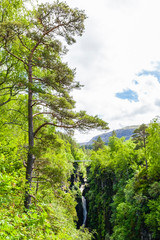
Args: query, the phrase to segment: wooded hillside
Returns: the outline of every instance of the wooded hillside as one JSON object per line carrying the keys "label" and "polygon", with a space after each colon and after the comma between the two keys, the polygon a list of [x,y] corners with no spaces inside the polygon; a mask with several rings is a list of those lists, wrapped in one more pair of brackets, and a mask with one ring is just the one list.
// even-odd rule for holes
{"label": "wooded hillside", "polygon": [[41,239],[86,240],[92,239],[105,240],[160,240],[160,124],[158,118],[152,121],[148,126],[142,125],[134,132],[133,139],[118,138],[113,134],[109,139],[107,147],[100,138],[95,141],[91,150],[79,146],[73,138],[73,130],[88,131],[92,129],[108,129],[108,124],[97,116],[90,116],[84,110],[77,112],[75,108],[75,102],[72,96],[72,90],[81,88],[80,83],[75,81],[75,70],[71,69],[68,63],[63,62],[63,57],[67,52],[66,46],[75,43],[78,36],[82,35],[84,31],[84,22],[86,18],[84,11],[70,8],[67,4],[59,1],[37,5],[27,5],[25,0],[5,0],[1,1],[0,22],[0,132],[0,239],[4,240],[29,239],[37,240]]}

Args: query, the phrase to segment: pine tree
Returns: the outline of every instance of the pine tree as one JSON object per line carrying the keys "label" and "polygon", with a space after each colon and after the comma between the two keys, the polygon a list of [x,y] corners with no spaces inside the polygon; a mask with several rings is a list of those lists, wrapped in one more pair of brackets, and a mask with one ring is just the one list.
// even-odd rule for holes
{"label": "pine tree", "polygon": [[146,156],[146,144],[148,135],[149,135],[147,131],[145,130],[148,128],[145,124],[141,124],[139,128],[135,129],[133,133],[135,133],[132,136],[133,141],[136,145],[136,149],[135,147],[136,150],[142,148],[140,149],[144,149],[144,158],[146,169],[148,168],[148,162]]}
{"label": "pine tree", "polygon": [[100,135],[95,142],[94,140],[93,146],[93,150],[96,151],[100,150],[98,149],[103,149],[105,145],[105,142],[101,139]]}
{"label": "pine tree", "polygon": [[148,128],[145,124],[141,124],[139,128],[135,129],[133,133],[134,133],[132,136],[132,138],[134,142],[135,144],[136,142],[136,149],[137,149],[144,147],[145,149],[146,145],[146,142],[148,134],[146,131],[147,127]]}
{"label": "pine tree", "polygon": [[35,158],[34,153],[34,142],[35,138],[42,128],[48,125],[52,125],[58,128],[63,128],[71,131],[75,129],[86,130],[94,128],[100,128],[107,129],[107,123],[100,119],[96,116],[94,117],[87,115],[85,111],[74,112],[75,102],[70,95],[71,89],[80,88],[80,84],[74,81],[75,71],[70,69],[67,64],[62,62],[62,57],[66,52],[66,48],[63,47],[61,39],[63,38],[67,44],[71,44],[75,43],[75,36],[82,36],[84,29],[84,20],[87,18],[84,12],[77,9],[72,9],[65,3],[57,1],[52,4],[47,3],[36,6],[32,11],[27,10],[23,12],[23,17],[16,20],[2,22],[0,26],[0,39],[2,43],[2,51],[4,51],[7,56],[17,61],[18,71],[19,76],[15,82],[28,94],[28,137],[29,141],[28,160],[26,166],[26,180],[27,184],[25,198],[25,208],[29,209],[31,202],[31,196],[30,192]]}

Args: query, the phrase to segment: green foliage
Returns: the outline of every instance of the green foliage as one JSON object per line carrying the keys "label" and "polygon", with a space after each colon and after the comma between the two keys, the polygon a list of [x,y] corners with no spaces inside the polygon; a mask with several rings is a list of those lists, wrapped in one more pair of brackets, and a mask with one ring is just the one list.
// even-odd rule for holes
{"label": "green foliage", "polygon": [[[54,126],[49,126],[41,131],[37,140],[36,138],[35,146],[32,150],[36,157],[35,161],[31,195],[32,195],[32,204],[29,212],[24,212],[25,169],[25,165],[27,157],[27,131],[27,120],[25,116],[26,108],[26,95],[19,95],[17,101],[12,101],[0,108],[2,115],[0,122],[1,127],[0,138],[0,239],[48,239],[82,239],[86,240],[91,239],[91,235],[87,229],[83,230],[77,230],[76,227],[77,216],[75,208],[76,207],[75,194],[69,189],[70,184],[69,180],[73,170],[73,160],[75,155],[80,159],[86,157],[82,150],[73,144],[73,139],[69,141],[67,136],[62,139],[61,134],[56,134]],[[12,122],[16,124],[9,124]]]}
{"label": "green foliage", "polygon": [[154,122],[150,124],[150,125],[147,131],[148,131],[149,134],[147,148],[146,146],[147,157],[149,161],[148,173],[149,177],[157,180],[159,179],[160,167],[160,149],[159,151],[160,143],[160,126],[158,122],[159,121],[154,120]]}
{"label": "green foliage", "polygon": [[[75,70],[70,69],[67,63],[63,63],[62,59],[62,55],[66,54],[66,47],[63,46],[62,41],[66,42],[68,45],[73,44],[76,40],[76,36],[81,36],[84,31],[84,21],[86,18],[84,11],[70,8],[67,3],[56,1],[52,3],[38,4],[32,4],[28,10],[24,6],[24,2],[15,2],[13,9],[8,1],[5,0],[5,4],[1,6],[4,14],[6,7],[11,8],[11,13],[14,8],[16,14],[7,15],[0,23],[1,59],[0,58],[2,75],[0,78],[0,93],[1,91],[0,107],[13,100],[19,94],[27,94],[28,108],[27,107],[28,131],[28,158],[26,164],[26,177],[25,206],[27,209],[30,207],[31,199],[29,192],[32,187],[32,179],[35,157],[37,148],[35,139],[44,127],[51,126],[66,129],[71,132],[75,129],[86,130],[94,128],[108,129],[107,123],[97,117],[87,115],[85,111],[75,112],[75,102],[72,98],[71,93],[71,89],[80,88],[80,84],[74,81]],[[49,174],[53,176],[55,171],[59,177],[62,175],[64,176],[62,168],[60,169],[61,163]],[[61,154],[57,157],[61,159],[64,158]],[[46,160],[48,157],[41,154]],[[19,11],[19,17],[16,15]]]}
{"label": "green foliage", "polygon": [[83,232],[76,230],[73,222],[71,218],[69,218],[65,210],[66,209],[55,202],[47,206],[44,204],[40,206],[36,209],[32,209],[30,213],[26,213],[16,210],[12,207],[13,208],[8,208],[6,212],[3,211],[3,218],[0,214],[0,222],[1,230],[0,235],[1,239],[8,239],[12,240],[17,239],[56,239],[63,239],[70,240],[75,239],[79,240],[83,239],[84,240],[91,239],[91,235],[87,231]]}
{"label": "green foliage", "polygon": [[148,214],[146,214],[145,218],[145,222],[149,228],[153,233],[153,237],[160,236],[159,232],[160,230],[160,195],[159,197],[153,200],[149,200],[148,203],[149,210],[150,210]]}
{"label": "green foliage", "polygon": [[[75,210],[76,206],[76,199],[81,197],[81,193],[79,187],[84,178],[88,178],[87,192],[86,197],[88,201],[88,225],[89,229],[94,230],[95,239],[129,240],[139,240],[143,237],[152,235],[152,240],[158,240],[160,237],[160,204],[159,159],[160,128],[157,120],[150,124],[147,130],[149,134],[145,149],[135,149],[135,145],[132,140],[126,141],[119,139],[115,136],[111,137],[108,145],[95,151],[90,151],[88,155],[80,148],[70,136],[60,133],[56,133],[55,127],[51,125],[41,129],[35,141],[35,145],[32,150],[36,158],[34,166],[32,188],[30,192],[32,199],[32,204],[30,210],[25,213],[23,203],[24,199],[25,177],[25,164],[27,156],[27,120],[25,115],[26,107],[26,95],[17,95],[18,101],[13,101],[1,107],[0,110],[3,114],[0,120],[1,127],[0,140],[0,239],[81,239],[88,240],[92,238],[92,234],[86,229],[76,229],[77,214]],[[39,118],[38,115],[35,124],[39,124],[47,119],[45,114]],[[91,164],[82,162],[74,162],[74,160],[86,160],[91,159]],[[148,161],[148,168],[144,163],[144,155]],[[74,183],[72,183],[71,176],[74,176]],[[5,124],[12,122],[16,124]],[[13,110],[8,111],[8,108]]]}
{"label": "green foliage", "polygon": [[[76,198],[81,198],[80,186],[88,177],[87,192],[86,197],[88,201],[88,228],[95,231],[95,239],[129,240],[139,240],[152,235],[153,240],[160,240],[160,126],[158,119],[153,121],[147,129],[143,124],[136,130],[132,140],[124,141],[124,138],[118,139],[114,133],[106,147],[100,138],[95,142],[93,151],[86,152],[76,144],[72,138],[64,134],[56,132],[58,127],[72,131],[77,128],[83,131],[94,128],[101,129],[108,129],[107,123],[95,116],[90,116],[84,111],[74,112],[75,102],[72,98],[71,89],[80,88],[80,84],[74,81],[75,71],[69,68],[67,64],[62,62],[62,56],[67,52],[60,39],[63,38],[67,44],[73,44],[76,40],[76,36],[81,36],[84,31],[84,21],[86,17],[83,11],[72,9],[65,3],[57,1],[33,6],[29,11],[25,7],[25,1],[17,0],[11,1],[5,0],[1,2],[0,21],[0,39],[1,43],[0,58],[0,125],[1,129],[0,136],[0,239],[43,239],[88,240],[92,238],[92,234],[85,228],[76,229],[77,216],[76,211]],[[32,154],[32,160],[30,176],[30,186],[26,183],[27,173],[26,175],[27,155]],[[24,209],[24,191],[32,199],[29,210]],[[28,137],[28,113],[34,119],[30,122],[34,126],[30,135]],[[31,134],[35,144],[28,144]],[[91,159],[91,164],[83,162],[78,161]],[[27,93],[31,93],[28,98]]]}
{"label": "green foliage", "polygon": [[[69,180],[77,166],[77,173],[86,176],[86,166],[83,164],[74,165],[74,159],[85,159],[86,157],[82,149],[79,149],[67,140],[63,140],[56,132],[56,127],[65,128],[72,131],[76,128],[82,130],[94,128],[108,128],[107,123],[98,118],[87,115],[85,111],[74,112],[75,102],[70,94],[72,89],[82,87],[74,79],[75,71],[69,68],[67,63],[63,63],[62,57],[67,51],[60,40],[64,39],[67,44],[73,44],[76,40],[76,36],[81,36],[84,31],[84,20],[87,18],[83,11],[76,9],[72,9],[65,3],[57,1],[34,6],[32,3],[28,11],[24,1],[18,0],[14,1],[5,0],[1,3],[0,24],[0,39],[1,43],[0,58],[0,111],[1,115],[0,124],[2,130],[0,134],[0,184],[1,190],[0,194],[2,206],[0,209],[0,232],[0,239],[91,239],[91,234],[86,230],[76,230],[75,221],[77,220],[75,208],[76,205],[74,193],[70,190],[70,184]],[[23,205],[25,201],[25,207],[30,211],[25,210]]]}
{"label": "green foliage", "polygon": [[[150,124],[147,130],[147,140],[145,148],[137,149],[131,139],[125,142],[123,138],[119,139],[115,136],[110,137],[108,147],[106,147],[97,151],[92,151],[92,161],[88,180],[89,184],[89,190],[87,194],[88,204],[89,202],[88,220],[88,224],[91,229],[95,229],[97,233],[96,239],[129,240],[139,240],[143,238],[150,239],[152,234],[152,239],[158,240],[160,236],[160,229],[159,225],[160,221],[159,208],[159,195],[160,191],[159,182],[160,173],[159,168],[159,147],[160,140],[159,123],[156,121]],[[146,169],[145,158],[148,164]]]}
{"label": "green foliage", "polygon": [[2,2],[1,0],[0,10],[1,8],[0,15],[0,22],[3,22],[7,20],[18,19],[22,12],[23,7],[24,7],[23,5],[25,1],[21,0],[3,0]]}
{"label": "green foliage", "polygon": [[[57,149],[57,142],[51,149],[47,148],[43,148],[41,157],[43,157],[43,161],[37,161],[35,167],[39,166],[36,181],[33,181],[33,187],[32,191],[33,199],[33,203],[29,212],[24,213],[23,200],[23,195],[25,183],[25,169],[23,165],[23,160],[25,161],[26,154],[24,154],[25,149],[20,148],[20,144],[26,144],[22,141],[23,137],[19,138],[20,136],[15,137],[9,136],[5,139],[3,134],[0,148],[1,156],[0,167],[1,171],[0,178],[0,189],[1,187],[0,196],[0,235],[1,239],[75,239],[79,240],[84,239],[90,239],[91,235],[85,230],[84,232],[76,230],[75,221],[77,218],[75,209],[76,203],[73,195],[69,188],[68,178],[69,178],[73,168],[72,161],[72,157],[70,149],[70,145],[66,146],[62,139],[56,140],[61,143]],[[52,150],[56,147],[56,151]],[[37,190],[37,182],[39,186]]]}

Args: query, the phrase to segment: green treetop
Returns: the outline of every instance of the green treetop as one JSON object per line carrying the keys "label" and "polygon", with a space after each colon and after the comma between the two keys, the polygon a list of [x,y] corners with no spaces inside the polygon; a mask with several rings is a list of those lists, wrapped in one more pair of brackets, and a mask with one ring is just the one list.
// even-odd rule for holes
{"label": "green treetop", "polygon": [[149,133],[145,130],[148,128],[147,125],[143,124],[138,127],[140,128],[135,129],[133,133],[134,133],[132,136],[133,142],[136,143],[136,149],[137,149],[144,147],[145,149],[146,145],[146,142],[148,134]]}
{"label": "green treetop", "polygon": [[104,148],[105,142],[103,142],[103,141],[100,136],[99,136],[96,141],[94,141],[93,145],[93,149],[94,151],[98,151],[99,149],[103,149]]}

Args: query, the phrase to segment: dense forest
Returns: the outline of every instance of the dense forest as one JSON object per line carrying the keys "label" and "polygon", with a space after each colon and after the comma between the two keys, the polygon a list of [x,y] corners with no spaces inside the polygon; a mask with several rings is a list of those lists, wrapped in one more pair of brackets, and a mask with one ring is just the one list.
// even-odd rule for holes
{"label": "dense forest", "polygon": [[96,116],[90,116],[85,111],[75,112],[75,102],[72,97],[72,90],[81,88],[80,83],[75,81],[75,70],[69,68],[68,63],[63,62],[63,56],[68,53],[65,45],[70,45],[76,42],[77,36],[81,36],[84,31],[84,22],[86,18],[84,11],[70,8],[66,3],[55,1],[54,3],[34,4],[30,1],[20,0],[5,0],[1,1],[0,24],[0,130],[0,240],[41,239],[86,240],[92,239],[103,240],[160,240],[160,127],[159,118],[155,119],[147,126],[143,124],[135,130],[131,139],[119,138],[114,134],[110,137],[107,147],[100,137],[93,144],[92,149],[78,146],[73,137],[74,130],[87,131],[91,129],[108,129],[108,124]]}

